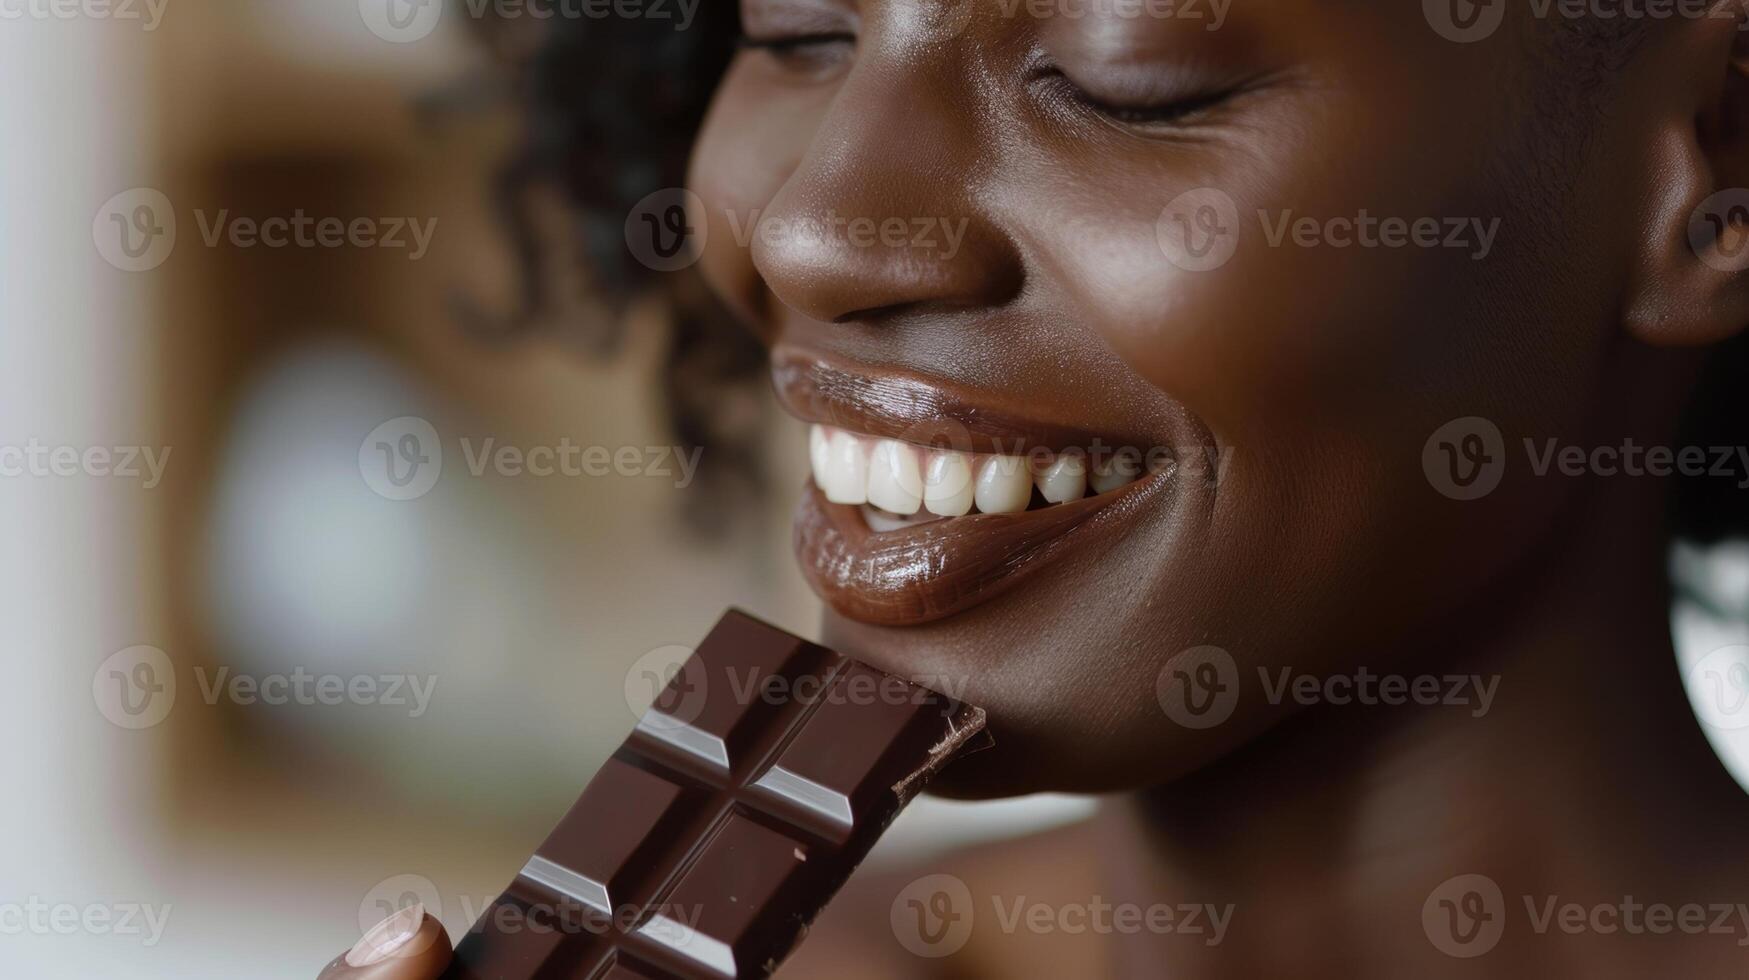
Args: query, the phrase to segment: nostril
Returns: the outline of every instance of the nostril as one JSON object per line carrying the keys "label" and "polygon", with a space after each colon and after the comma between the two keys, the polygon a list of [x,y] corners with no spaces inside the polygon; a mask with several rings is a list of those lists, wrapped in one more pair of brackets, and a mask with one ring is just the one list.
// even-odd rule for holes
{"label": "nostril", "polygon": [[833,318],[829,322],[838,325],[860,322],[868,322],[894,318],[915,310],[920,304],[916,302],[906,302],[851,311]]}

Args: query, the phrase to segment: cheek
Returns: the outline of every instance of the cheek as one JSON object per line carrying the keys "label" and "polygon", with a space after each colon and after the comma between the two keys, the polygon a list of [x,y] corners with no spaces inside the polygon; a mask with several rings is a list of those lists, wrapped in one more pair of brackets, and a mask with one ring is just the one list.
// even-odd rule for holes
{"label": "cheek", "polygon": [[696,143],[689,173],[689,187],[703,203],[706,238],[699,267],[711,289],[749,324],[761,322],[766,296],[751,250],[757,224],[765,209],[800,165],[825,110],[827,93],[783,90],[766,83],[748,57],[743,57],[730,67]]}
{"label": "cheek", "polygon": [[[1366,108],[1344,104],[1341,114],[1296,101],[1246,127],[1255,134],[1183,150],[1166,166],[1119,175],[1119,190],[1063,187],[1042,196],[1072,203],[1029,231],[1064,313],[1098,335],[1145,379],[1182,403],[1220,435],[1258,445],[1299,427],[1342,425],[1349,432],[1368,431],[1411,408],[1421,392],[1484,387],[1490,364],[1461,352],[1495,347],[1487,335],[1516,327],[1475,313],[1504,287],[1487,259],[1499,260],[1502,202],[1477,200],[1481,180],[1470,163],[1455,162],[1408,140],[1382,140],[1376,133],[1404,131]],[[1467,381],[1455,373],[1467,364],[1478,376]],[[1396,232],[1416,228],[1420,243]],[[1462,241],[1446,241],[1460,224]]]}
{"label": "cheek", "polygon": [[[1503,144],[1484,121],[1451,111],[1439,135],[1389,107],[1342,104],[1338,120],[1297,105],[1289,118],[1261,120],[1257,144],[1189,148],[1168,164],[1128,171],[1090,159],[1051,169],[1061,183],[1037,197],[1062,203],[1050,215],[1027,220],[1028,251],[1043,270],[1044,293],[1062,319],[1098,334],[1135,372],[1197,416],[1231,454],[1207,554],[1220,554],[1215,568],[1167,567],[1163,576],[1241,609],[1262,583],[1290,584],[1316,568],[1322,602],[1295,619],[1311,635],[1344,636],[1340,620],[1357,617],[1388,629],[1384,614],[1367,608],[1370,583],[1399,580],[1406,569],[1425,578],[1401,591],[1401,616],[1420,615],[1442,600],[1436,578],[1451,583],[1479,578],[1521,539],[1506,531],[1549,509],[1549,486],[1521,495],[1509,488],[1484,505],[1455,506],[1429,483],[1422,457],[1431,434],[1451,419],[1481,414],[1509,433],[1563,428],[1567,421],[1550,413],[1550,391],[1576,392],[1593,358],[1572,346],[1570,321],[1582,317],[1560,283],[1525,281],[1536,217],[1462,147]],[[1384,221],[1437,223],[1437,235],[1397,244]],[[1097,190],[1076,186],[1075,173],[1099,173],[1116,183]],[[1548,312],[1564,308],[1568,324],[1551,321]],[[1203,612],[1203,628],[1216,621],[1219,609]],[[1279,650],[1305,644],[1281,637]]]}

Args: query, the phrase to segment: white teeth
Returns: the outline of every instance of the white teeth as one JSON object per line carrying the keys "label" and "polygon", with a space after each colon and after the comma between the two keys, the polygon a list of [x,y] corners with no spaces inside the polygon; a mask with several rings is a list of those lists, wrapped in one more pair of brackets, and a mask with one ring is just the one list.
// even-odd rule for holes
{"label": "white teeth", "polygon": [[863,504],[867,502],[868,460],[860,441],[848,432],[838,431],[832,434],[829,440],[827,456],[826,482],[820,487],[830,502],[841,504]]}
{"label": "white teeth", "polygon": [[1030,502],[1032,483],[1026,460],[1020,457],[996,455],[985,459],[978,473],[975,494],[976,507],[983,513],[1017,513],[1025,510]]}
{"label": "white teeth", "polygon": [[1055,504],[1079,499],[1084,496],[1087,484],[1085,460],[1079,453],[1066,453],[1056,457],[1036,474],[1035,481],[1042,496],[1049,502]]}
{"label": "white teeth", "polygon": [[896,516],[876,507],[866,505],[860,510],[871,531],[879,534],[920,525],[936,519],[927,515]]}
{"label": "white teeth", "polygon": [[1141,472],[1140,460],[1128,454],[1118,454],[1110,457],[1095,464],[1090,479],[1090,485],[1096,494],[1102,494],[1126,485],[1139,477]]}
{"label": "white teeth", "polygon": [[926,471],[924,485],[924,505],[930,513],[946,517],[962,516],[970,512],[975,501],[976,492],[969,458],[963,453],[944,451],[932,454]]}
{"label": "white teeth", "polygon": [[1053,505],[1080,499],[1090,491],[1100,495],[1120,488],[1139,478],[1144,468],[1139,454],[1111,454],[1090,468],[1085,452],[1069,450],[1045,460],[1034,470],[1029,457],[975,454],[926,448],[896,440],[863,436],[821,425],[812,425],[808,434],[808,457],[814,483],[830,503],[865,506],[864,516],[877,533],[936,519],[958,517],[975,512],[990,514],[1020,513],[1031,506],[1035,486],[1044,500]]}
{"label": "white teeth", "polygon": [[868,503],[896,515],[908,516],[917,512],[922,502],[924,489],[916,450],[906,444],[890,439],[883,439],[876,442],[869,462],[866,497]]}
{"label": "white teeth", "polygon": [[829,471],[829,437],[825,429],[819,425],[812,425],[809,429],[809,459],[814,483],[823,489],[827,482],[827,475]]}

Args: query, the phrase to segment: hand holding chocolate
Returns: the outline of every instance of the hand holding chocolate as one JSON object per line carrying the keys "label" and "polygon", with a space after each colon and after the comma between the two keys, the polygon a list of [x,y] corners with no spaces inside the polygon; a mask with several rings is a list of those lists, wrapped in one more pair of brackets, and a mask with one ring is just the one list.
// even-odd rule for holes
{"label": "hand holding chocolate", "polygon": [[459,945],[444,977],[453,980],[746,978],[770,976],[902,808],[947,761],[987,739],[984,713],[795,637],[734,610],[725,615],[539,848]]}

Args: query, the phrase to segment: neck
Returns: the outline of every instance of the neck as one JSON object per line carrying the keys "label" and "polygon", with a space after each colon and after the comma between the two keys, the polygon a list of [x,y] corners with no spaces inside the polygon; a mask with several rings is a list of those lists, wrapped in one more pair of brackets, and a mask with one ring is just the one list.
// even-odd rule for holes
{"label": "neck", "polygon": [[[1148,937],[1119,952],[1130,975],[1156,974],[1163,955],[1173,977],[1478,975],[1511,975],[1514,967],[1575,967],[1555,975],[1612,975],[1631,963],[1687,962],[1696,974],[1743,955],[1749,924],[1732,910],[1732,935],[1637,935],[1588,929],[1571,935],[1543,915],[1548,906],[1737,903],[1749,897],[1729,890],[1728,880],[1749,866],[1745,796],[1718,763],[1688,705],[1670,640],[1663,533],[1613,516],[1657,512],[1657,503],[1620,499],[1561,530],[1501,585],[1504,596],[1428,634],[1459,638],[1405,672],[1498,681],[1484,713],[1471,682],[1469,704],[1391,707],[1330,706],[1307,709],[1206,771],[1147,793],[1110,816],[1157,859],[1118,873],[1119,889],[1155,902],[1232,906],[1231,924],[1220,946],[1207,946],[1208,936]],[[1503,895],[1490,910],[1506,922],[1503,937],[1482,961],[1447,956],[1428,937],[1457,911],[1428,898],[1443,883],[1465,874],[1486,875]],[[1374,670],[1407,659],[1381,655]],[[1632,487],[1617,496],[1653,493]]]}

